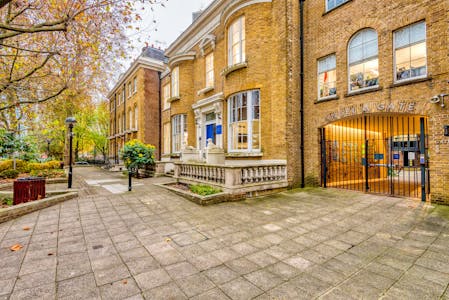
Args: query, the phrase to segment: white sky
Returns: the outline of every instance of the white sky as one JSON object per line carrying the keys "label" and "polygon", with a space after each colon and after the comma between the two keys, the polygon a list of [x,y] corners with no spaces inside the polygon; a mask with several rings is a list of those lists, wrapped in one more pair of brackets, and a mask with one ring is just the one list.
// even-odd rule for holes
{"label": "white sky", "polygon": [[165,7],[158,5],[153,5],[153,10],[152,12],[148,5],[141,13],[142,21],[135,24],[139,27],[139,31],[135,31],[128,33],[136,50],[133,54],[134,57],[140,53],[141,48],[145,46],[146,41],[150,46],[152,45],[166,49],[192,22],[192,13],[206,8],[213,0],[163,0]]}

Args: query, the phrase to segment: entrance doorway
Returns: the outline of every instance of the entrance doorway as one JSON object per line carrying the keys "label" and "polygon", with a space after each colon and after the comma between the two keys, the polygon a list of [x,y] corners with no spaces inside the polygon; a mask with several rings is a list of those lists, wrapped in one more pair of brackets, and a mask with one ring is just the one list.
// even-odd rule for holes
{"label": "entrance doorway", "polygon": [[389,115],[367,115],[355,118],[338,121],[321,128],[322,186],[339,188],[399,196],[426,199],[429,193],[429,175],[427,163],[427,118],[419,116]]}
{"label": "entrance doorway", "polygon": [[205,145],[207,148],[207,145],[210,138],[212,141],[212,143],[216,144],[216,114],[212,112],[213,113],[210,113],[206,114],[205,119],[205,134],[206,138]]}

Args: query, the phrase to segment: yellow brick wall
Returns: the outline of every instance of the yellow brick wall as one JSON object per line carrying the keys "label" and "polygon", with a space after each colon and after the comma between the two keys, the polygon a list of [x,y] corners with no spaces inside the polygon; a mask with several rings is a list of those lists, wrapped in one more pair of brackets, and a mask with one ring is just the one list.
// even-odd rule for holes
{"label": "yellow brick wall", "polygon": [[[285,35],[286,19],[285,14],[286,0],[275,0],[271,3],[260,3],[251,5],[239,10],[230,16],[226,24],[222,23],[212,32],[216,37],[214,51],[208,46],[205,50],[205,54],[214,52],[214,90],[202,95],[198,96],[197,92],[205,87],[205,59],[202,55],[198,45],[192,48],[197,53],[194,61],[184,61],[179,64],[180,72],[180,88],[181,100],[172,102],[170,112],[171,116],[181,113],[188,113],[189,145],[196,146],[196,132],[192,104],[217,93],[223,92],[225,99],[235,93],[253,89],[260,89],[261,103],[261,126],[262,130],[261,143],[263,155],[262,159],[287,159],[286,139],[287,131],[286,119],[287,85],[288,81],[287,76],[285,40],[281,38]],[[242,15],[245,15],[246,41],[246,59],[249,67],[234,72],[225,77],[220,74],[227,65],[227,29],[231,23]],[[223,104],[223,138],[224,148],[227,149],[227,104],[226,99]],[[164,111],[163,122],[167,121],[168,116]]]}
{"label": "yellow brick wall", "polygon": [[[305,56],[305,133],[306,147],[305,152],[306,162],[305,166],[306,176],[316,182],[320,181],[320,160],[318,128],[330,122],[329,115],[337,113],[335,120],[344,117],[345,109],[367,103],[374,106],[378,103],[393,103],[396,112],[427,116],[429,121],[429,142],[430,170],[432,201],[449,203],[449,144],[436,145],[444,141],[448,142],[449,137],[443,137],[443,125],[449,125],[449,107],[442,108],[429,102],[429,98],[437,94],[449,92],[448,76],[449,64],[448,56],[449,50],[447,0],[423,1],[375,1],[361,0],[351,1],[325,14],[325,1],[305,1],[305,17],[306,31],[304,52]],[[425,20],[427,28],[427,52],[428,80],[400,86],[393,85],[393,31],[420,20]],[[347,46],[351,36],[360,30],[367,27],[375,29],[378,35],[379,69],[379,90],[365,94],[348,96]],[[317,59],[335,52],[337,61],[337,90],[338,100],[317,103]],[[400,111],[401,102],[415,102],[415,109],[411,111]],[[382,113],[378,109],[373,109],[371,113]]]}
{"label": "yellow brick wall", "polygon": [[[125,113],[126,119],[125,130],[135,127],[134,114],[134,108],[137,104],[138,110],[138,132],[127,133],[123,136],[111,139],[109,145],[110,149],[109,156],[112,157],[116,154],[118,149],[123,147],[124,143],[132,139],[138,139],[146,143],[152,144],[159,148],[159,112],[159,76],[157,71],[146,68],[139,67],[137,70],[125,79],[126,87],[126,101],[117,106],[114,111],[110,111],[110,122],[116,122],[115,116],[117,116],[116,132],[110,131],[110,135],[115,135],[119,130],[118,120],[120,115],[122,120]],[[128,83],[133,84],[133,78],[137,78],[137,86],[136,93],[132,93],[128,98]],[[133,121],[130,127],[129,114],[129,110],[133,111]],[[120,88],[115,92],[118,96],[124,89]],[[114,95],[112,95],[109,101],[114,101]],[[157,156],[159,151],[157,150]]]}

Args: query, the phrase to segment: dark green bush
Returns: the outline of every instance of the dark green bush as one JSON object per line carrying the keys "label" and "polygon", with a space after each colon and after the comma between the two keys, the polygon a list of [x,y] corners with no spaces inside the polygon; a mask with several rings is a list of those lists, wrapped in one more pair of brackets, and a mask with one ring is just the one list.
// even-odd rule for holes
{"label": "dark green bush", "polygon": [[7,170],[5,170],[0,173],[0,178],[4,178],[13,179],[17,178],[19,174],[19,171],[11,169]]}

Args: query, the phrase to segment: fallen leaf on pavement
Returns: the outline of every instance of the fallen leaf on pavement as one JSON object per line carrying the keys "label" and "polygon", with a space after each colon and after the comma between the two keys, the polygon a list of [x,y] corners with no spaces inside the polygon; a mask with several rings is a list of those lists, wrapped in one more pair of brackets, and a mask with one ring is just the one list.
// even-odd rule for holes
{"label": "fallen leaf on pavement", "polygon": [[31,229],[30,227],[26,226],[24,226],[23,229],[25,231],[27,231]]}
{"label": "fallen leaf on pavement", "polygon": [[170,242],[172,240],[170,238],[166,238],[165,240],[166,242]]}
{"label": "fallen leaf on pavement", "polygon": [[12,251],[18,251],[23,248],[23,246],[19,244],[17,244],[13,245],[10,249]]}
{"label": "fallen leaf on pavement", "polygon": [[128,283],[126,279],[122,281],[123,284],[127,284]]}

